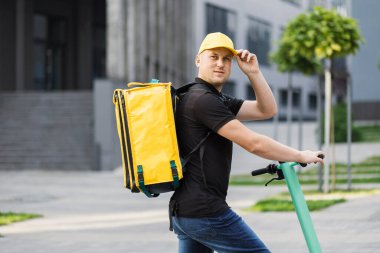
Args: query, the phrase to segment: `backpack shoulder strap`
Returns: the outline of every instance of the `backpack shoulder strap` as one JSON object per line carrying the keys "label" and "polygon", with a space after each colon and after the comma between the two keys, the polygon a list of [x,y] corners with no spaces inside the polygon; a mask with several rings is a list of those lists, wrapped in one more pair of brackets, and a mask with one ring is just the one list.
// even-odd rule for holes
{"label": "backpack shoulder strap", "polygon": [[[189,83],[188,83],[181,87],[175,90],[175,96],[180,97],[184,94],[190,91],[202,91],[205,93],[211,92],[208,88],[203,85],[201,85],[195,89],[190,90],[191,87],[197,84],[201,84],[202,83],[193,82]],[[204,151],[204,144],[205,142],[208,138],[211,132],[210,130],[202,139],[186,156],[187,157],[181,158],[181,161],[184,172],[186,170],[185,167],[188,162],[193,154],[197,151],[199,150],[203,150],[202,154]],[[201,165],[203,165],[203,155],[201,155]]]}
{"label": "backpack shoulder strap", "polygon": [[181,159],[182,167],[186,167],[185,166],[188,162],[193,154],[202,147],[205,142],[209,136],[210,135],[210,131],[208,132],[207,133],[205,137],[203,137],[203,138],[183,159]]}

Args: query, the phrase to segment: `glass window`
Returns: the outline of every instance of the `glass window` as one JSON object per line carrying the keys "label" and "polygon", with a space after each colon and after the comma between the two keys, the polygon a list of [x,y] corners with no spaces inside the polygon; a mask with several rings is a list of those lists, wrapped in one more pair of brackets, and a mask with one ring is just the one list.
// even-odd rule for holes
{"label": "glass window", "polygon": [[301,97],[301,93],[298,89],[298,91],[293,91],[292,96],[292,106],[296,108],[300,107]]}
{"label": "glass window", "polygon": [[279,101],[281,106],[286,106],[287,104],[287,90],[285,89],[280,89],[279,93],[280,97],[279,95]]}
{"label": "glass window", "polygon": [[254,91],[251,85],[252,84],[247,84],[246,87],[246,96],[247,100],[256,100],[256,96]]}
{"label": "glass window", "polygon": [[64,69],[66,45],[67,30],[66,28],[67,20],[61,17],[35,13],[33,17],[34,58],[34,79],[35,89],[40,90],[47,90],[62,89],[64,82]]}
{"label": "glass window", "polygon": [[34,38],[43,40],[46,39],[47,35],[47,17],[42,15],[36,14],[33,19]]}
{"label": "glass window", "polygon": [[247,46],[249,50],[257,55],[260,65],[269,66],[270,62],[269,61],[269,55],[271,44],[271,37],[272,29],[271,25],[267,22],[259,20],[255,18],[250,17],[249,19],[247,35]]}
{"label": "glass window", "polygon": [[106,0],[95,0],[93,4],[94,4],[93,14],[94,18],[93,23],[93,74],[96,77],[106,77],[106,8]]}
{"label": "glass window", "polygon": [[317,98],[316,94],[312,93],[311,92],[308,96],[308,106],[310,110],[316,110],[317,106]]}
{"label": "glass window", "polygon": [[235,82],[233,81],[228,81],[224,84],[223,89],[223,93],[231,96],[235,97],[236,93],[235,92]]}
{"label": "glass window", "polygon": [[46,72],[45,74],[45,53],[46,49],[44,44],[35,43],[34,46],[34,79],[35,85],[37,90],[40,90],[44,89]]}
{"label": "glass window", "polygon": [[347,4],[348,6],[347,0],[333,0],[332,3],[332,8],[336,10],[339,14],[343,16],[347,16],[348,15],[347,10]]}
{"label": "glass window", "polygon": [[50,18],[49,22],[49,28],[50,38],[53,43],[62,44],[66,42],[66,24],[65,20],[58,18]]}
{"label": "glass window", "polygon": [[[300,106],[301,98],[301,94],[300,90],[294,90],[292,94],[292,106],[296,108],[297,108]],[[288,90],[286,89],[281,89],[279,95],[279,101],[281,106],[287,106],[288,98]]]}
{"label": "glass window", "polygon": [[236,17],[236,13],[221,7],[216,6],[211,4],[206,4],[206,32],[208,33],[217,32],[221,32],[225,34],[231,38],[233,41],[235,37],[235,31],[237,24]]}
{"label": "glass window", "polygon": [[284,1],[297,6],[301,6],[301,0],[282,0]]}

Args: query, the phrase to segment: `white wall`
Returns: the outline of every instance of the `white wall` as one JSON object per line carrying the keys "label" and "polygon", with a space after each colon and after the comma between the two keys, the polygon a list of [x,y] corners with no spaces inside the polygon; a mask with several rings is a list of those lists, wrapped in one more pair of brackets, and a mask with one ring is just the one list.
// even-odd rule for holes
{"label": "white wall", "polygon": [[380,1],[376,0],[364,0],[360,1],[352,1],[352,17],[358,20],[360,31],[366,42],[360,46],[360,50],[356,55],[352,57],[353,94],[353,102],[361,101],[359,102],[368,101],[380,101],[380,70],[378,66],[380,59],[380,36],[379,21]]}

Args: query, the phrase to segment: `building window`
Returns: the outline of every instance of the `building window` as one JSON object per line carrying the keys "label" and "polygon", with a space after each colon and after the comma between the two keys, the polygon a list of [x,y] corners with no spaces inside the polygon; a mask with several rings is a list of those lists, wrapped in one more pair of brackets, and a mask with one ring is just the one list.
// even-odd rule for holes
{"label": "building window", "polygon": [[282,88],[279,92],[279,101],[281,106],[286,106],[287,104],[287,90],[283,89]]}
{"label": "building window", "polygon": [[256,96],[254,91],[251,85],[252,84],[247,84],[246,87],[246,96],[247,100],[256,100]]}
{"label": "building window", "polygon": [[94,14],[93,27],[93,73],[95,77],[106,77],[106,10],[106,0],[95,0],[94,3],[93,16]]}
{"label": "building window", "polygon": [[300,90],[295,90],[297,91],[293,91],[292,96],[292,106],[296,108],[299,108],[300,106],[301,98],[301,94]]}
{"label": "building window", "polygon": [[52,16],[36,13],[33,17],[33,22],[34,56],[34,85],[36,90],[55,90],[64,88],[65,69],[66,55],[67,21],[65,18],[58,16]]}
{"label": "building window", "polygon": [[232,11],[210,4],[206,4],[206,32],[208,33],[217,32],[221,32],[225,34],[231,38],[233,41],[235,37],[235,31],[237,23],[236,18],[236,13]]}
{"label": "building window", "polygon": [[236,96],[235,88],[236,85],[234,81],[229,81],[225,82],[225,83],[223,87],[223,93],[234,97]]}
{"label": "building window", "polygon": [[317,107],[317,98],[316,94],[312,93],[311,92],[308,96],[308,108],[311,110],[315,111]]}
{"label": "building window", "polygon": [[269,23],[255,18],[249,17],[248,29],[247,34],[247,44],[248,50],[256,54],[258,58],[260,65],[269,66],[270,64],[269,60],[269,56],[271,41],[272,26]]}
{"label": "building window", "polygon": [[[292,93],[292,105],[295,109],[296,108],[300,107],[301,99],[301,94],[300,90],[294,90]],[[281,89],[279,95],[279,101],[281,106],[287,106],[288,98],[288,90],[286,89]]]}
{"label": "building window", "polygon": [[288,2],[289,3],[297,6],[301,6],[301,0],[283,0],[284,2]]}

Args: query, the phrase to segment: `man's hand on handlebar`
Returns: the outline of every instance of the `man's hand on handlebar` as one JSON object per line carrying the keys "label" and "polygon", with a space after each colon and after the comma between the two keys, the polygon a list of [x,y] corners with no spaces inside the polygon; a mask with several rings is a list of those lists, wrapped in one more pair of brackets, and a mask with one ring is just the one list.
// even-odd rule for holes
{"label": "man's hand on handlebar", "polygon": [[324,153],[321,151],[314,151],[307,150],[303,151],[300,151],[300,159],[296,162],[303,163],[319,163],[323,164]]}

